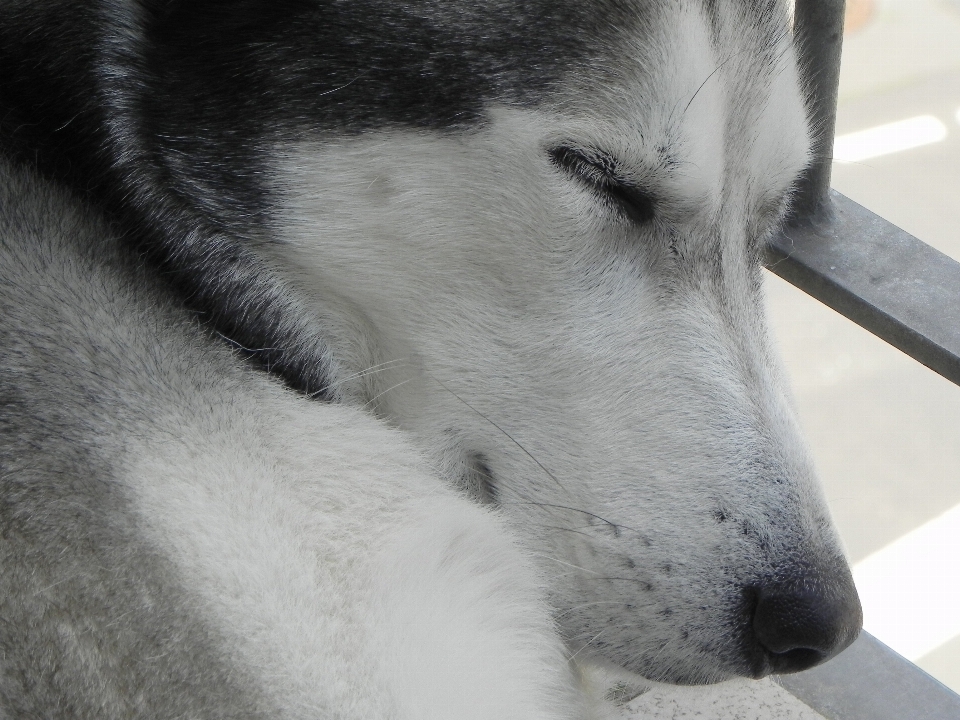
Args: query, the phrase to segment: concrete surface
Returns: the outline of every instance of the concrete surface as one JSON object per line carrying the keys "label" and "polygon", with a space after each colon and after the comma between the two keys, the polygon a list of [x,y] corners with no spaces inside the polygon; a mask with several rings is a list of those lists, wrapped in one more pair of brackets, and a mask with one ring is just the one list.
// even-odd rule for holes
{"label": "concrete surface", "polygon": [[626,705],[619,717],[625,720],[824,720],[823,716],[815,712],[771,680],[755,681],[743,680],[705,687],[682,687],[658,685]]}

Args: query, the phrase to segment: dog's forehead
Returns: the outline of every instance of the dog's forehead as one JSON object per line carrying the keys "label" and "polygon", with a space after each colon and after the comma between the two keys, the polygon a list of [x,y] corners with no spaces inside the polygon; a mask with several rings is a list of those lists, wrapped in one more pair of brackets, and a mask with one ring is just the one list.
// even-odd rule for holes
{"label": "dog's forehead", "polygon": [[[483,146],[473,163],[496,156],[522,136],[532,149],[573,141],[611,156],[678,216],[715,217],[721,207],[748,205],[762,212],[779,201],[807,161],[808,146],[805,114],[794,65],[787,5],[781,0],[608,0],[452,3],[430,0],[380,7],[382,12],[353,17],[353,5],[334,1],[314,4],[308,43],[287,43],[299,50],[298,62],[272,64],[308,70],[313,82],[275,82],[272,92],[288,96],[278,111],[293,114],[319,131],[316,151],[330,140],[337,148],[345,136],[405,138],[419,147],[427,136],[452,141],[448,149]],[[354,65],[337,73],[337,58],[349,49]],[[337,30],[336,39],[316,25],[318,19],[329,20]],[[368,48],[363,68],[356,65],[356,46]],[[424,127],[441,130],[440,135],[419,133]],[[331,41],[317,44],[317,32]]]}
{"label": "dog's forehead", "polygon": [[482,0],[475,2],[423,0],[400,3],[385,0],[284,0],[250,5],[245,13],[232,12],[228,3],[176,3],[158,13],[152,29],[169,82],[183,78],[179,93],[205,88],[200,104],[222,101],[225,107],[233,95],[255,92],[282,101],[257,110],[284,126],[307,124],[334,132],[399,125],[440,128],[469,126],[481,121],[490,102],[529,106],[542,103],[573,74],[613,68],[622,61],[623,39],[651,46],[679,13],[695,13],[713,29],[706,42],[721,45],[730,16],[758,25],[784,1],[734,0]]}
{"label": "dog's forehead", "polygon": [[285,101],[271,110],[281,119],[334,132],[352,132],[396,126],[443,129],[470,127],[482,121],[485,107],[494,102],[531,107],[541,102],[572,68],[587,65],[610,47],[619,28],[646,11],[643,4],[613,0],[481,0],[477,2],[422,0],[400,3],[389,0],[287,0],[256,5],[257,16],[246,15],[241,23],[232,16],[210,15],[180,3],[164,20],[160,32],[171,45],[192,48],[187,74],[206,73],[229,80],[239,65],[249,67],[249,78]]}
{"label": "dog's forehead", "polygon": [[757,0],[698,0],[649,4],[644,13],[634,13],[589,64],[572,68],[549,99],[568,119],[573,139],[602,149],[641,173],[640,182],[648,182],[694,202],[713,198],[713,204],[725,202],[724,188],[740,188],[755,196],[769,194],[771,200],[781,196],[807,161],[809,143],[804,105],[794,60],[793,41],[785,3]]}

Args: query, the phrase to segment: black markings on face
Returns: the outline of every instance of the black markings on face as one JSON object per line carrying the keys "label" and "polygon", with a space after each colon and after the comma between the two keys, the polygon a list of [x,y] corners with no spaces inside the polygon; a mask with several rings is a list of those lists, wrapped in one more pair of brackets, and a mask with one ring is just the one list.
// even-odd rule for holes
{"label": "black markings on face", "polygon": [[484,105],[493,100],[524,105],[536,104],[571,70],[614,45],[616,24],[610,15],[638,16],[642,11],[611,2],[586,3],[543,0],[522,3],[491,0],[453,6],[440,0],[399,3],[384,0],[359,3],[342,0],[285,0],[237,2],[233,0],[170,3],[158,13],[151,37],[163,56],[156,59],[172,86],[197,101],[179,103],[218,115],[224,107],[236,108],[235,97],[270,98],[270,102],[252,109],[257,115],[269,111],[272,120],[352,131],[397,124],[436,128],[466,127],[480,120]]}
{"label": "black markings on face", "polygon": [[499,499],[499,492],[496,480],[485,456],[481,453],[473,453],[468,458],[465,473],[464,484],[468,494],[484,504],[497,504]]}
{"label": "black markings on face", "polygon": [[626,178],[615,159],[603,152],[562,145],[549,150],[549,155],[552,161],[558,168],[584,184],[597,194],[598,198],[638,225],[647,224],[655,218],[656,202],[653,194]]}

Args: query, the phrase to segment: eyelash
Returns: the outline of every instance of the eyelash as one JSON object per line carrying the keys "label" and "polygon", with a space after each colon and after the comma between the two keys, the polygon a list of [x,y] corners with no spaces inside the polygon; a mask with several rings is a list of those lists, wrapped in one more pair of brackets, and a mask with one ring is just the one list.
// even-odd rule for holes
{"label": "eyelash", "polygon": [[567,146],[560,146],[549,151],[550,158],[557,167],[585,183],[605,199],[612,201],[623,214],[637,224],[647,224],[655,218],[655,199],[652,194],[624,180],[618,175],[615,162],[611,158],[601,155],[592,158],[581,151]]}

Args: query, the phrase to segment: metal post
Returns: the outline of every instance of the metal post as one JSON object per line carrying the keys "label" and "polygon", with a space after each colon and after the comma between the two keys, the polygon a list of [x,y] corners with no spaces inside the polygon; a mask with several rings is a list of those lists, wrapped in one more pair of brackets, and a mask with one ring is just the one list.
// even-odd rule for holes
{"label": "metal post", "polygon": [[767,267],[789,282],[960,386],[960,264],[829,188],[845,1],[841,0],[795,0],[795,22],[798,49],[809,100],[815,151],[814,161],[800,184],[791,222],[768,240]]}
{"label": "metal post", "polygon": [[814,159],[802,181],[794,203],[794,219],[801,220],[830,212],[829,194],[839,81],[845,7],[845,0],[795,0],[795,28],[798,45],[799,58],[810,103],[810,118],[814,133],[813,151]]}

